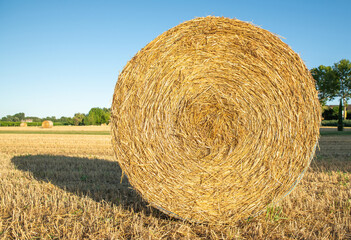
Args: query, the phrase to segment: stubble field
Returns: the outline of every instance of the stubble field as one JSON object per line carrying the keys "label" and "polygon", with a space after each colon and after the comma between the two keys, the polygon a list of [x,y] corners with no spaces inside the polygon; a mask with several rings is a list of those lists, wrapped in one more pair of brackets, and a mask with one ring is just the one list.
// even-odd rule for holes
{"label": "stubble field", "polygon": [[[50,130],[29,128],[0,128],[0,239],[351,239],[351,134],[336,135],[333,129],[322,129],[320,148],[309,169],[300,183],[291,194],[274,207],[270,207],[261,215],[225,226],[214,226],[186,222],[172,218],[147,205],[131,188],[126,177],[121,178],[122,172],[114,159],[108,127],[55,127]],[[52,134],[44,134],[40,131],[52,131]]]}

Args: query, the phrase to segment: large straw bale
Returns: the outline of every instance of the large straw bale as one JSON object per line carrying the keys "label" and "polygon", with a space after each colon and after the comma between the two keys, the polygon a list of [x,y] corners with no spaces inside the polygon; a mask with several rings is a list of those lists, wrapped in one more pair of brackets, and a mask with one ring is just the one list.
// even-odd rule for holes
{"label": "large straw bale", "polygon": [[25,122],[21,122],[20,125],[20,127],[27,127],[27,123]]}
{"label": "large straw bale", "polygon": [[52,128],[53,126],[53,122],[48,120],[46,120],[42,122],[42,128]]}
{"label": "large straw bale", "polygon": [[204,17],[185,22],[165,32],[152,41],[132,58],[119,76],[115,89],[112,106],[112,138],[116,158],[133,187],[152,205],[173,216],[184,219],[215,224],[228,223],[255,215],[286,196],[298,182],[309,165],[319,138],[320,109],[313,78],[299,56],[276,36],[268,31],[242,21],[220,17]]}

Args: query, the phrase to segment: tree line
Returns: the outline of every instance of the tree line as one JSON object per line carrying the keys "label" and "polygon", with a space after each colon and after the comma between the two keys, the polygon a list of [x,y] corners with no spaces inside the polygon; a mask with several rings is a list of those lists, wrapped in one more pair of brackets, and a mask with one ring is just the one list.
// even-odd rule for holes
{"label": "tree line", "polygon": [[[338,118],[338,130],[341,131],[343,130],[343,120],[347,118],[347,102],[351,97],[351,63],[348,59],[343,59],[336,63],[332,66],[328,66],[320,65],[319,67],[311,69],[311,73],[316,82],[316,87],[319,93],[318,95],[321,105],[325,106],[327,101],[335,100],[334,99],[339,97]],[[323,109],[330,111],[330,109]]]}
{"label": "tree line", "polygon": [[20,122],[25,121],[30,119],[34,122],[41,122],[45,120],[50,120],[56,125],[95,125],[108,124],[110,120],[111,114],[111,108],[101,108],[95,107],[90,110],[88,114],[80,113],[75,113],[73,117],[66,117],[62,116],[61,118],[57,118],[54,116],[42,118],[31,116],[26,117],[24,113],[17,113],[13,115],[8,115],[0,120],[3,122]]}

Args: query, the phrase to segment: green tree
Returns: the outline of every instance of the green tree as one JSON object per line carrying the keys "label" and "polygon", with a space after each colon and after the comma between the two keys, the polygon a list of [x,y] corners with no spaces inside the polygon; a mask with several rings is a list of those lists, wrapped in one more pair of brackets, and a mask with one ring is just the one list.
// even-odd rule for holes
{"label": "green tree", "polygon": [[104,113],[102,109],[100,108],[92,108],[89,112],[87,117],[87,121],[89,125],[100,125],[102,121],[102,117]]}
{"label": "green tree", "polygon": [[102,117],[102,123],[104,123],[108,124],[110,120],[111,114],[111,109],[109,108],[103,108],[103,111],[104,113]]}
{"label": "green tree", "polygon": [[4,117],[1,119],[2,121],[17,122],[21,121],[25,119],[25,114],[23,113],[17,113],[13,115],[8,115],[5,117]]}
{"label": "green tree", "polygon": [[12,116],[17,119],[19,120],[17,121],[21,121],[25,119],[25,113],[17,113]]}
{"label": "green tree", "polygon": [[110,114],[110,109],[104,108],[103,109],[99,108],[92,108],[84,119],[84,123],[87,125],[100,125],[104,123],[108,123],[110,119],[111,113]]}
{"label": "green tree", "polygon": [[84,118],[86,117],[85,114],[80,113],[76,113],[73,118],[73,121],[74,125],[78,126],[79,125],[84,125]]}
{"label": "green tree", "polygon": [[74,123],[73,118],[69,117],[62,117],[60,118],[60,122],[61,122],[65,125],[74,125]]}
{"label": "green tree", "polygon": [[318,68],[312,68],[311,73],[316,82],[316,88],[318,91],[318,95],[321,105],[325,105],[327,101],[333,98],[337,95],[338,91],[338,83],[337,76],[335,72],[332,67],[320,65]]}
{"label": "green tree", "polygon": [[351,95],[351,63],[349,60],[343,59],[337,63],[334,64],[333,69],[336,74],[338,81],[338,91],[337,95],[343,101],[344,119],[348,118],[347,117],[347,101],[350,99]]}
{"label": "green tree", "polygon": [[57,122],[58,121],[55,116],[51,116],[50,118],[49,116],[45,118],[42,119],[45,120],[52,121],[53,122]]}
{"label": "green tree", "polygon": [[72,125],[70,124],[69,124],[69,120],[70,118],[62,116],[63,117],[59,118],[59,122],[61,122],[65,125]]}
{"label": "green tree", "polygon": [[[339,117],[340,124],[342,125],[343,118],[347,119],[347,112],[346,110],[347,106],[347,102],[351,96],[351,61],[343,59],[331,67],[322,65],[317,68],[311,69],[311,73],[316,81],[316,87],[319,92],[319,99],[322,105],[326,103],[326,101],[339,97],[341,102],[341,107],[343,102],[344,115],[340,114]],[[342,127],[338,129],[342,132]],[[340,112],[343,109],[340,107]]]}

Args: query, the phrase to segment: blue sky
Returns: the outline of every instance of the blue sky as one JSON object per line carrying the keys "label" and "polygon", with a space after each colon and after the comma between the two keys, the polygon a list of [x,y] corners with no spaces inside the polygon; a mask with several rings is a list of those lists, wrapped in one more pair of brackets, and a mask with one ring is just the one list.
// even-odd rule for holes
{"label": "blue sky", "polygon": [[72,116],[78,112],[86,113],[93,107],[110,107],[113,93],[119,72],[134,54],[161,33],[187,20],[208,15],[229,17],[251,22],[283,37],[285,42],[302,57],[309,69],[321,65],[330,65],[344,58],[351,60],[351,20],[350,15],[351,1],[322,1],[305,0],[283,1],[219,1],[116,1],[91,1],[41,0],[25,1],[0,0],[0,117],[22,112],[27,116],[50,117]]}

